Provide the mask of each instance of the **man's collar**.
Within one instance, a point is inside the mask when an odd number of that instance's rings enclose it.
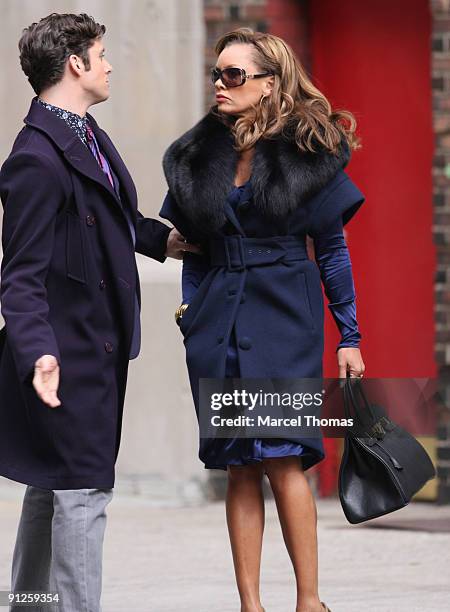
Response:
[[[65,114],[68,116],[72,116],[73,118],[84,122],[86,119],[86,115],[82,116],[74,112],[52,104],[47,102],[40,98],[41,97],[36,96],[37,102],[50,110],[59,114]],[[65,120],[68,117],[64,117]]]
[[[45,133],[63,152],[69,149],[79,138],[71,128],[54,113],[50,112],[39,103],[36,96],[32,101],[28,114],[24,119],[25,124]],[[97,138],[100,129],[92,115],[86,112],[86,117],[94,132]]]
[[[87,144],[86,133],[86,125],[88,121],[87,116],[82,117],[76,113],[57,106],[44,101],[37,96],[37,103],[48,111],[53,113],[62,120],[74,131],[84,144]]]

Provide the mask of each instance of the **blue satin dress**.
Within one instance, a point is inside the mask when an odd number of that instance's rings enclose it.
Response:
[[[315,258],[319,267],[326,295],[329,301],[328,306],[341,334],[341,339],[336,349],[343,347],[358,347],[361,337],[357,323],[354,285],[349,254],[343,233],[342,217],[337,222],[328,228],[326,233],[314,237]],[[212,440],[208,448],[208,457],[204,468],[226,470],[228,465],[244,465],[259,462],[266,458],[290,456],[300,456],[315,451],[298,443],[287,440],[268,438],[217,438]],[[183,303],[189,303],[208,270],[208,266],[193,254],[186,253],[183,261],[182,284]],[[239,360],[234,327],[227,350],[226,370],[225,377],[240,378]],[[247,184],[232,188],[228,200],[236,211],[241,201]]]

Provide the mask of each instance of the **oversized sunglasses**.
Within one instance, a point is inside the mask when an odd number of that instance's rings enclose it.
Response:
[[[213,85],[220,78],[225,87],[230,88],[241,86],[245,83],[247,79],[254,78],[260,78],[271,75],[273,73],[268,72],[257,74],[247,74],[243,68],[231,67],[223,70],[216,68],[211,68],[211,78]]]

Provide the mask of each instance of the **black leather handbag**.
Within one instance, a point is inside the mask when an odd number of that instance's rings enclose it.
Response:
[[[346,431],[343,456],[340,464],[338,485],[340,501],[347,520],[354,525],[389,513],[408,505],[413,495],[429,480],[436,476],[435,468],[428,454],[420,443],[404,429],[387,417],[386,412],[382,407],[368,402],[361,379],[348,377],[343,384],[345,418],[353,418],[353,426]]]

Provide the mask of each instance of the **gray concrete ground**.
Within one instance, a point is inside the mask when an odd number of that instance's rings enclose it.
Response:
[[[109,507],[104,562],[103,612],[240,612],[222,502],[186,507],[157,504],[149,498],[126,495],[116,486],[115,496]],[[358,527],[348,524],[337,499],[317,499],[320,578],[320,594],[334,612],[433,612],[450,610],[450,508],[416,501],[401,510]],[[262,566],[262,596],[267,612],[295,612],[295,584],[289,559],[284,546],[273,499],[266,502],[266,525]],[[9,588],[9,569],[24,487],[0,479],[0,590]]]

